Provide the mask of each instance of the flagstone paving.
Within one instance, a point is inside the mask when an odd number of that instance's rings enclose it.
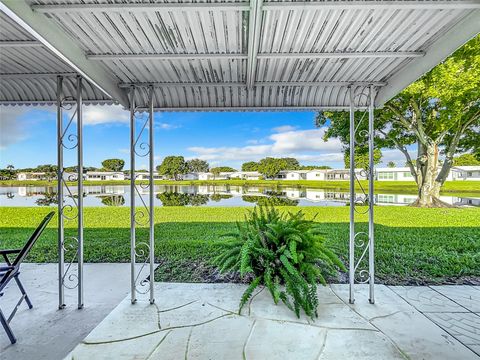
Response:
[[[76,290],[66,293],[68,306],[65,310],[57,311],[57,264],[25,264],[22,269],[22,280],[34,304],[34,309],[22,305],[11,324],[18,338],[17,344],[10,345],[4,333],[0,330],[0,360],[35,360],[78,359],[243,359],[383,359],[480,359],[480,287],[468,286],[397,287],[378,285],[376,289],[376,303],[372,305],[367,302],[367,286],[356,285],[356,302],[352,305],[348,304],[348,285],[334,285],[319,289],[319,318],[314,321],[304,316],[298,319],[282,305],[274,306],[266,290],[260,292],[244,310],[241,315],[237,314],[238,301],[244,289],[243,285],[227,284],[188,284],[156,283],[156,304],[150,305],[145,297],[133,306],[129,301],[129,264],[89,264],[85,266],[86,283],[85,306],[83,310],[76,310]],[[19,295],[18,289],[13,285],[0,300],[0,305],[6,312],[15,305]]]
[[[155,283],[156,303],[151,306],[145,297],[132,306],[127,296],[66,358],[69,359],[296,359],[478,359],[480,317],[469,309],[476,309],[473,301],[480,291],[473,287],[448,288],[408,287],[389,287],[381,285],[376,286],[376,304],[369,304],[367,300],[367,288],[360,285],[356,287],[357,299],[353,305],[347,303],[348,285],[335,285],[319,288],[320,303],[318,318],[314,320],[302,315],[299,319],[283,305],[273,305],[269,293],[265,291],[258,291],[240,315],[237,311],[238,301],[245,287],[237,284],[187,284]]]

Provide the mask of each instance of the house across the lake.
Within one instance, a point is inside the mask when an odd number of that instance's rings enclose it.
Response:
[[[315,169],[311,170],[281,170],[273,180],[284,180],[299,181],[303,180],[312,181],[336,181],[349,180],[350,176],[350,169]],[[257,171],[236,171],[234,172],[222,172],[216,175],[210,172],[180,174],[179,179],[192,181],[197,180],[205,181],[214,180],[259,180],[265,177]],[[415,181],[408,167],[401,167],[397,168],[375,168],[375,180],[382,181]],[[454,166],[447,177],[447,181],[480,181],[480,166]],[[104,171],[87,171],[84,175],[84,180],[98,181],[129,180],[129,173]],[[17,179],[21,181],[25,181],[48,180],[45,172],[21,172],[17,174]],[[366,171],[363,169],[355,169],[356,179],[363,180],[367,180]],[[136,179],[144,181],[149,180],[149,173],[145,171],[136,172]],[[163,180],[167,178],[155,172],[153,173],[154,180]],[[76,176],[76,174],[70,173],[64,173],[64,179],[70,180],[68,175]]]
[[[480,166],[455,166],[451,168],[450,174],[452,178],[451,180],[461,180],[480,181]]]
[[[17,180],[22,181],[34,181],[47,180],[46,173],[44,172],[21,172],[17,174]]]
[[[84,179],[88,181],[112,181],[125,180],[125,176],[123,172],[119,172],[99,171],[87,171],[84,175]]]
[[[402,167],[398,168],[375,168],[376,180],[381,181],[415,181],[408,167]],[[469,180],[472,181],[480,181],[480,166],[455,166],[451,168],[451,169],[446,179],[448,181]]]

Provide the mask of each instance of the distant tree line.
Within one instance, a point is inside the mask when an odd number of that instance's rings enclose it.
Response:
[[[164,158],[161,164],[155,167],[159,174],[171,179],[178,180],[183,175],[190,173],[195,173],[210,172],[214,175],[214,179],[219,176],[222,172],[234,172],[238,170],[228,166],[223,166],[211,167],[207,161],[196,158],[187,161],[183,156],[176,156],[172,155]],[[257,162],[253,161],[244,162],[241,167],[241,171],[257,171],[267,179],[275,178],[281,171],[288,170],[299,170],[332,169],[328,166],[318,165],[301,165],[297,159],[289,157],[283,158],[266,157]],[[41,172],[45,173],[45,178],[49,181],[55,180],[57,177],[58,166],[51,164],[44,164],[31,168],[21,168],[17,169],[11,164],[0,170],[0,180],[15,180],[18,172]],[[91,171],[112,171],[119,172],[123,171],[125,163],[124,159],[113,158],[102,161],[102,168],[84,166],[84,172]],[[480,160],[473,153],[465,153],[454,158],[453,161],[454,166],[471,166],[480,165]],[[356,167],[367,167],[368,163],[368,152],[356,152],[355,157]],[[375,149],[374,154],[374,164],[380,164],[382,157],[380,149]],[[75,166],[65,167],[65,172],[77,172],[77,167]],[[349,161],[349,153],[345,151],[344,158],[345,166],[348,167]],[[388,161],[387,167],[393,168],[397,165],[392,161]],[[415,166],[415,160],[411,161]]]

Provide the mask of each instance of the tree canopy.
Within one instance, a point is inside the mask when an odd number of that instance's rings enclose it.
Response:
[[[258,171],[267,178],[273,178],[278,175],[279,172],[283,170],[293,170],[288,167],[292,165],[291,157],[289,161],[285,158],[278,158],[268,157],[259,161],[258,166]],[[298,163],[299,162],[295,160]]]
[[[196,172],[194,173],[203,172],[208,172],[209,170],[209,165],[207,161],[199,159],[193,159],[186,161],[187,171],[190,172]]]
[[[480,159],[478,159],[473,155],[475,154],[466,153],[468,154],[463,154],[459,156],[454,158],[453,163],[456,166],[479,166],[480,164]]]
[[[161,165],[156,168],[160,175],[163,175],[173,179],[178,180],[179,176],[187,172],[187,166],[183,156],[168,156],[164,158],[164,159]]]
[[[236,172],[237,170],[231,167],[225,166],[219,166],[217,167],[212,168],[209,170],[213,173],[215,172],[219,174],[221,172]]]
[[[241,170],[244,171],[258,171],[258,163],[254,161],[250,161],[242,164]]]
[[[113,158],[111,159],[107,159],[102,162],[102,165],[105,170],[111,171],[115,171],[117,172],[122,171],[123,168],[125,164],[125,161],[121,159]]]

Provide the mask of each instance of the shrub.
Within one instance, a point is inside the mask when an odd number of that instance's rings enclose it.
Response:
[[[310,317],[317,317],[318,298],[317,293],[317,282],[326,285],[325,275],[339,268],[346,271],[345,267],[333,252],[326,247],[324,240],[320,235],[320,227],[311,220],[306,220],[304,214],[300,211],[296,213],[280,213],[277,209],[270,207],[258,207],[245,216],[245,223],[237,223],[238,232],[231,235],[236,238],[224,247],[222,253],[215,258],[214,263],[219,267],[221,272],[234,271],[239,271],[242,278],[252,278],[240,301],[239,312],[251,297],[255,289],[259,286],[265,286],[272,295],[274,303],[278,304],[280,300],[299,317],[301,308]]]

